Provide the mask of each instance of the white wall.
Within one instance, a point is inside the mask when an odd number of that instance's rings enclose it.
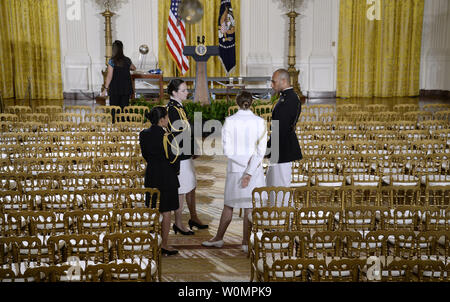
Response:
[[[65,92],[99,92],[103,79],[100,71],[105,68],[105,58],[104,17],[100,15],[102,11],[92,0],[58,0],[60,23],[63,83]],[[296,20],[296,47],[297,51],[296,68],[300,70],[299,82],[303,92],[312,95],[316,92],[334,92],[336,88],[336,71],[339,18],[339,0],[305,0],[305,4]],[[270,75],[275,69],[287,66],[289,20],[281,6],[279,0],[241,0],[241,76]],[[420,89],[450,90],[450,2],[446,0],[425,0],[425,9],[420,84]],[[124,4],[117,10],[113,10],[117,14],[112,18],[113,40],[118,39],[123,40],[125,53],[137,65],[139,57],[138,47],[146,43],[150,49],[146,62],[146,69],[156,68],[158,52],[158,44],[165,41],[158,41],[158,0],[124,0]],[[71,18],[70,12],[78,5],[80,11],[79,18]]]

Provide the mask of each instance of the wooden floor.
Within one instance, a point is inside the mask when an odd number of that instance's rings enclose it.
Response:
[[[202,221],[210,225],[209,229],[195,231],[195,235],[191,236],[175,235],[171,230],[169,243],[181,252],[175,256],[163,256],[162,263],[163,281],[250,281],[250,263],[246,253],[241,250],[243,220],[239,215],[239,210],[235,209],[232,221],[224,238],[225,244],[221,249],[204,247],[200,243],[209,239],[215,235],[219,224],[220,217],[223,207],[223,199],[226,170],[226,160],[224,156],[209,157],[203,156],[194,160],[196,170],[197,182],[196,196],[197,212]],[[183,221],[187,224],[189,217],[189,212],[185,204],[184,208]]]

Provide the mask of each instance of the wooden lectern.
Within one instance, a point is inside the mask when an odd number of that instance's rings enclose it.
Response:
[[[200,102],[203,104],[211,104],[210,97],[208,88],[207,71],[207,62],[210,57],[219,55],[219,46],[209,46],[199,45],[204,47],[199,49],[199,46],[185,46],[183,53],[185,56],[189,56],[193,57],[196,62],[196,75],[194,95],[194,102]]]

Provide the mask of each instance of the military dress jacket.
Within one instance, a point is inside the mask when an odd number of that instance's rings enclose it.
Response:
[[[183,105],[174,99],[170,99],[167,105],[168,114],[169,118],[169,131],[171,131],[175,137],[180,148],[181,153],[180,156],[180,160],[185,160],[191,158],[194,153],[194,145],[193,126],[190,122],[187,116],[187,113]],[[190,146],[186,146],[186,143],[190,144]]]
[[[297,136],[295,131],[297,122],[301,112],[301,103],[299,98],[293,89],[294,88],[288,88],[281,92],[280,93],[280,98],[274,107],[272,113],[271,121],[272,127],[272,132],[271,137],[268,142],[268,148],[270,148],[270,153],[271,163],[284,163],[302,159],[302,154]],[[271,143],[276,141],[273,136],[277,134],[274,127],[274,121],[278,121],[279,125],[278,130],[278,147]],[[278,154],[274,151],[278,149],[279,150]]]

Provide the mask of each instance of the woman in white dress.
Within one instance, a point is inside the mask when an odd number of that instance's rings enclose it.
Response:
[[[249,109],[252,103],[252,97],[251,93],[243,91],[237,96],[236,101],[240,108],[238,112],[226,119],[222,129],[222,140],[224,152],[228,159],[227,168],[227,173],[224,196],[224,208],[222,213],[218,230],[216,236],[209,240],[202,243],[202,245],[207,246],[222,247],[224,243],[223,238],[226,231],[232,219],[233,208],[244,208],[243,238],[242,243],[242,249],[247,253],[248,245],[248,216],[251,212],[252,208],[252,192],[254,188],[265,186],[265,181],[262,163],[266,151],[267,141],[267,133],[265,120],[257,116]]]

